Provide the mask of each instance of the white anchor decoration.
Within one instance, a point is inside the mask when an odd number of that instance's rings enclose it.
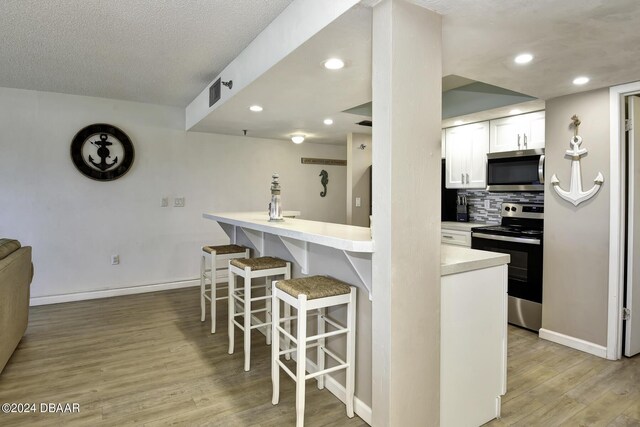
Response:
[[[571,179],[569,191],[563,190],[560,186],[560,182],[555,173],[552,177],[551,182],[555,190],[560,197],[570,202],[575,206],[594,197],[601,187],[604,181],[602,173],[598,172],[597,176],[594,180],[595,185],[587,191],[582,191],[582,182],[580,162],[581,157],[587,154],[587,149],[581,147],[582,139],[578,134],[578,128],[581,122],[575,114],[572,118],[574,130],[574,135],[570,141],[572,149],[566,151],[566,155],[571,157]]]

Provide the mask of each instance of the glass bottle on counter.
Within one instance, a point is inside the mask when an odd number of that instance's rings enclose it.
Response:
[[[275,172],[272,176],[271,189],[271,201],[269,205],[269,221],[283,221],[283,215],[281,199],[281,188],[279,182],[279,174]]]

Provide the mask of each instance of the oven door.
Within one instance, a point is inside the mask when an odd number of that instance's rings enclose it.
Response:
[[[542,241],[539,239],[504,236],[478,232],[472,232],[472,248],[487,251],[509,254],[511,259],[508,265],[508,292],[509,296],[542,304],[542,274],[543,252]]]

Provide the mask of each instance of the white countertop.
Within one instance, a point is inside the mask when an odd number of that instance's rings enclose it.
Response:
[[[471,249],[461,246],[445,245],[441,245],[441,276],[449,275],[459,273],[497,266],[510,263],[510,255],[506,254]]]
[[[370,253],[374,252],[374,244],[371,238],[371,228],[289,218],[285,218],[283,222],[269,222],[267,213],[251,212],[234,212],[232,213],[203,213],[204,218],[232,225],[299,240],[348,251]]]
[[[473,222],[462,222],[448,221],[444,221],[440,224],[442,229],[454,230],[463,231],[471,231],[472,228],[477,227],[492,225],[496,225],[497,223]]]

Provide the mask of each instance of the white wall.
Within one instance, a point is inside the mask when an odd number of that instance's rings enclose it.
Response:
[[[184,132],[184,109],[97,98],[0,88],[0,236],[16,238],[33,248],[35,271],[31,297],[47,296],[195,279],[198,275],[200,246],[205,243],[225,243],[226,237],[217,224],[201,218],[203,211],[267,210],[271,172],[281,174],[284,208],[303,211],[303,218],[344,223],[346,219],[346,167],[302,165],[299,157],[346,158],[346,147],[314,144],[293,145],[289,142]],[[89,124],[102,122],[116,125],[129,135],[136,149],[135,163],[127,175],[113,182],[96,182],[81,175],[72,164],[69,151],[71,141],[76,132]],[[177,197],[186,197],[186,208],[160,208],[162,196]],[[322,199],[319,173],[323,167],[330,173],[328,196]],[[110,266],[110,254],[119,254],[122,262],[117,266]]]
[[[359,134],[349,133],[347,139],[347,197],[346,201],[347,207],[347,223],[359,226],[370,227],[370,222],[369,218],[370,212],[370,174],[369,169],[372,164],[372,136],[367,134]],[[361,207],[356,207],[356,198],[361,198]],[[357,148],[362,144],[366,146],[364,149]]]

